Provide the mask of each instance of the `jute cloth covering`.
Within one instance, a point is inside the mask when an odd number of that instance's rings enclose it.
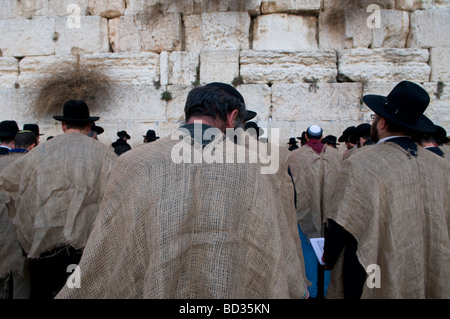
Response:
[[[0,278],[6,277],[10,272],[23,278],[28,278],[28,266],[26,257],[23,254],[21,246],[19,244],[16,233],[8,215],[8,210],[6,204],[2,204],[7,201],[6,195],[0,191],[0,243],[1,241],[0,250]],[[11,153],[0,157],[0,172],[6,167],[17,159],[26,154],[24,153]]]
[[[89,236],[99,209],[99,205],[104,193],[109,174],[117,159],[117,155],[112,152],[109,148],[98,141],[85,135],[76,133],[64,133],[35,147],[31,152],[15,161],[0,173],[0,192],[5,192],[9,202],[11,220],[16,230],[19,242],[29,258],[37,258],[40,254],[60,246],[69,245],[77,249],[83,248]]]
[[[344,161],[342,171],[333,194],[332,203],[328,216],[342,226],[355,237],[358,243],[357,258],[367,272],[369,264],[380,266],[379,288],[369,288],[366,281],[361,298],[450,298],[450,247],[449,236],[450,214],[450,165],[445,160],[426,150],[419,147],[417,157],[412,156],[395,143],[387,142],[360,151]],[[342,252],[338,261],[332,271],[327,298],[342,298]],[[375,273],[370,269],[368,278],[372,283],[376,282]]]
[[[323,237],[322,224],[326,221],[325,210],[325,206],[330,204],[332,190],[336,181],[341,168],[342,156],[340,152],[335,149],[325,146],[320,155],[310,147],[306,145],[291,152],[288,160],[296,191],[296,196],[297,206],[296,210],[297,222],[308,239],[312,238]]]
[[[446,145],[442,145],[440,146],[439,146],[443,152],[444,153],[443,157],[449,162],[450,162],[450,146]]]
[[[174,147],[181,145],[187,148],[198,147],[198,143],[187,134],[177,130],[180,140],[167,137],[132,150],[122,155],[112,173],[99,215],[80,262],[80,288],[69,288],[67,284],[55,298],[302,298],[307,296],[303,263],[299,256],[300,242],[290,234],[290,226],[280,198],[280,189],[277,174],[265,175],[261,174],[259,163],[175,163],[170,156]],[[204,148],[204,153],[221,154],[220,146],[224,144],[224,138],[219,135]],[[246,151],[241,146],[237,146],[237,152]],[[74,273],[68,280],[77,280]]]

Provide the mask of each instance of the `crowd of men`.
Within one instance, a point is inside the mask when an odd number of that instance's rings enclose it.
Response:
[[[231,85],[216,82],[194,88],[189,92],[185,105],[185,122],[169,136],[161,139],[151,129],[144,136],[144,145],[132,149],[126,141],[131,138],[126,131],[117,132],[118,139],[109,147],[96,140],[104,129],[94,124],[100,117],[91,115],[85,101],[69,100],[62,107],[63,114],[53,118],[61,122],[62,134],[40,143],[38,125],[25,126],[20,131],[15,121],[0,122],[0,241],[0,294],[2,298],[273,298],[450,298],[450,260],[450,153],[445,129],[436,125],[423,114],[431,101],[426,91],[414,82],[402,81],[387,96],[367,95],[362,100],[373,111],[372,122],[349,127],[338,137],[325,134],[320,126],[312,124],[296,139],[292,136],[287,145],[268,140],[271,150],[279,149],[278,170],[272,174],[261,173],[269,157],[259,154],[258,161],[239,161],[239,154],[245,153],[248,160],[257,150],[250,148],[251,140],[261,145],[262,128],[250,121],[257,114],[247,109],[242,95]],[[195,161],[195,151],[176,155],[175,149],[201,150],[210,159],[225,154],[230,161]],[[324,238],[324,253],[319,257],[311,244],[311,238]],[[226,134],[230,129],[244,135],[242,139]],[[181,156],[183,161],[174,161],[174,155]],[[345,143],[344,153],[336,147]],[[235,147],[230,155],[229,140]]]

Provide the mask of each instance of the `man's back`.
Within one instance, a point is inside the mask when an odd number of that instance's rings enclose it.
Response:
[[[307,296],[303,266],[299,255],[300,243],[293,238],[288,229],[288,222],[283,210],[275,175],[261,175],[261,164],[235,163],[175,163],[172,151],[177,144],[183,146],[200,145],[189,138],[173,141],[169,137],[140,147],[121,156],[112,174],[99,217],[80,264],[82,289],[70,289],[66,287],[59,293],[58,298],[301,298]],[[212,142],[203,148],[203,154],[211,153],[214,145],[219,146],[225,142]],[[127,192],[119,191],[126,186]],[[215,148],[220,152],[225,149]]]
[[[325,205],[329,204],[332,189],[340,171],[342,155],[335,149],[324,146],[319,154],[310,147],[305,145],[299,149],[291,152],[289,156],[289,165],[295,186],[296,192],[296,197],[297,219],[300,226],[308,238],[322,237],[322,223],[326,217],[323,213]]]
[[[15,202],[16,212],[12,220],[17,230],[19,241],[30,259],[35,257],[62,244],[68,244],[78,249],[83,247],[91,230],[98,211],[98,206],[106,185],[108,175],[117,158],[108,148],[97,141],[83,134],[71,133],[65,133],[41,144],[26,156],[19,159],[2,172],[0,179],[0,188],[11,193]]]
[[[389,142],[366,149],[362,149],[344,162],[341,175],[336,186],[333,198],[333,204],[330,208],[329,217],[343,227],[355,237],[358,243],[357,254],[359,261],[366,271],[370,265],[379,265],[380,287],[371,289],[364,284],[362,298],[449,298],[450,260],[449,226],[450,196],[450,167],[446,161],[426,150],[419,148],[416,157],[395,143]],[[331,297],[342,297],[342,287],[339,283],[339,277],[342,273],[338,266],[338,262],[332,272],[332,279],[328,291]]]

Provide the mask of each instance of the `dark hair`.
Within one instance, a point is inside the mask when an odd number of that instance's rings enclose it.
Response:
[[[218,87],[212,86],[202,86],[195,88],[189,92],[184,108],[186,120],[187,122],[191,116],[198,115],[210,116],[214,119],[219,118],[225,122],[227,118],[227,114],[231,113],[234,110],[238,110],[237,122],[244,123],[245,109],[245,104],[236,95],[232,94],[228,91]]]
[[[401,132],[407,135],[415,138],[416,136],[421,134],[421,133],[411,129],[407,128],[388,119],[384,117],[387,127],[387,131],[388,131],[391,133]]]
[[[19,131],[16,135],[14,140],[15,142],[15,148],[27,149],[27,148],[33,144],[37,144],[37,140],[36,136],[33,132],[29,131]]]
[[[85,129],[89,124],[90,126],[92,122],[70,122],[64,121],[65,125],[66,123],[66,128],[71,129],[77,129],[81,130]]]

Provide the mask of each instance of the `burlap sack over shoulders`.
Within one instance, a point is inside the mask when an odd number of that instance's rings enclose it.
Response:
[[[450,165],[443,159],[419,147],[418,156],[414,157],[394,143],[384,143],[361,151],[344,161],[342,172],[337,183],[328,215],[353,235],[358,243],[357,256],[360,263],[373,277],[369,286],[366,281],[361,298],[450,298],[450,244],[449,240],[450,210]],[[328,288],[328,298],[342,298],[342,253],[332,271],[330,284]],[[379,289],[374,285],[375,275],[372,270],[379,266]]]
[[[80,262],[80,289],[73,289],[65,286],[55,298],[302,298],[307,296],[303,264],[298,255],[298,242],[290,235],[288,223],[280,198],[279,189],[273,186],[277,179],[276,174],[262,176],[259,164],[237,163],[176,163],[171,159],[172,150],[181,145],[187,148],[198,143],[183,133],[178,131],[183,140],[173,140],[168,137],[130,151],[121,156],[111,176],[99,215]],[[218,137],[204,148],[205,153],[219,152],[224,140]],[[68,281],[77,279],[73,275]]]
[[[12,223],[9,217],[7,207],[5,203],[8,201],[7,195],[0,191],[0,243],[1,241],[0,250],[0,278],[7,276],[10,272],[23,278],[28,278],[28,269],[27,260],[23,253],[18,241],[17,236]],[[6,167],[17,159],[26,154],[24,153],[12,153],[0,157],[0,172]]]
[[[77,249],[83,248],[91,231],[98,212],[100,201],[104,193],[109,174],[118,157],[109,148],[98,141],[82,134],[72,133],[64,133],[50,140],[40,144],[27,154],[14,162],[2,171],[0,175],[0,191],[5,191],[8,196],[10,206],[14,202],[15,210],[14,216],[9,216],[17,232],[18,240],[29,258],[37,258],[40,254],[62,245],[69,245]]]
[[[341,168],[342,156],[337,150],[325,146],[320,155],[310,147],[304,146],[290,153],[288,161],[295,187],[297,206],[296,211],[297,221],[307,238],[323,237],[322,224],[326,220],[325,207],[330,204],[333,188]]]

